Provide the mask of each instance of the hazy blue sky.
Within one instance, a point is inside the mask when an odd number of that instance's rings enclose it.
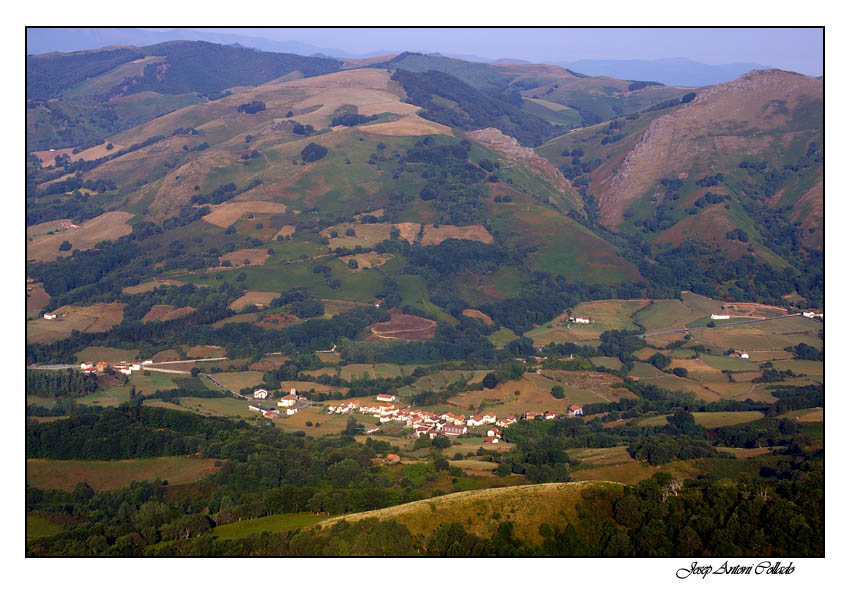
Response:
[[[336,48],[355,53],[367,53],[380,50],[395,51],[403,50],[477,55],[490,58],[516,58],[539,62],[559,60],[602,59],[653,59],[683,57],[709,64],[752,62],[816,76],[823,74],[823,34],[820,28],[596,28],[537,29],[517,28],[496,29],[486,28],[369,28],[353,29],[309,28],[253,29],[231,28],[218,30],[283,41],[294,40],[318,46]]]

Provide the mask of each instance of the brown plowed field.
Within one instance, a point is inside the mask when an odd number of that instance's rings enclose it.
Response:
[[[479,319],[483,321],[488,325],[493,325],[493,320],[489,316],[484,313],[474,309],[466,309],[461,312],[465,316]]]
[[[260,201],[248,201],[244,202],[225,203],[214,206],[210,206],[211,213],[203,217],[204,220],[219,227],[226,228],[236,222],[244,213],[273,214],[282,214],[286,212],[287,208],[284,204],[274,202]]]
[[[181,317],[191,313],[197,310],[193,307],[176,308],[171,305],[154,305],[142,319],[142,322],[147,322],[155,320],[161,321],[165,321]]]
[[[436,322],[432,320],[410,315],[403,314],[398,308],[390,309],[391,321],[371,324],[368,329],[372,332],[367,341],[376,341],[398,339],[413,341],[422,341],[432,339],[436,330]]]
[[[482,225],[462,226],[457,226],[443,225],[436,227],[433,225],[425,225],[423,233],[422,242],[422,246],[432,245],[436,245],[447,239],[462,239],[482,242],[485,243],[493,243],[493,237]]]

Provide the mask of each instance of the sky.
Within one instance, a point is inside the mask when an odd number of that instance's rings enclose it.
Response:
[[[370,53],[383,50],[395,52],[404,50],[450,54],[466,54],[492,58],[515,58],[537,62],[568,61],[586,59],[636,59],[689,58],[698,62],[715,65],[739,62],[751,62],[816,76],[823,75],[823,30],[819,28],[492,28],[370,28],[348,29],[318,28],[259,28],[255,29],[219,28],[218,32],[230,31],[235,33],[284,41],[294,40],[323,47],[338,48],[354,53]]]

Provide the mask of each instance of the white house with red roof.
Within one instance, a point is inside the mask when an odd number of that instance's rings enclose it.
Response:
[[[253,398],[263,400],[267,398],[269,394],[267,390],[260,388],[253,390]]]
[[[500,429],[493,427],[492,427],[487,430],[487,436],[490,437],[499,437],[499,439],[502,435],[502,431]]]
[[[581,406],[573,404],[568,407],[568,415],[572,417],[578,416],[582,416],[584,414]]]
[[[387,394],[378,394],[375,399],[379,402],[394,402],[397,400],[396,396]]]
[[[483,416],[479,415],[471,415],[466,422],[467,427],[477,427],[483,425],[485,422]]]
[[[490,436],[486,438],[485,443],[490,444],[495,444],[499,443],[500,439],[500,438],[494,436]]]
[[[516,416],[510,415],[502,418],[496,421],[496,425],[500,427],[507,427],[517,422]]]

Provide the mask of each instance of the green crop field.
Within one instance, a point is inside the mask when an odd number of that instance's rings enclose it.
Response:
[[[735,425],[752,422],[764,418],[764,413],[757,411],[744,411],[740,412],[696,412],[692,413],[696,424],[709,428]],[[661,426],[668,424],[667,417],[670,415],[658,415],[637,421],[636,424],[640,426]]]
[[[623,363],[619,359],[615,357],[594,357],[590,359],[590,360],[593,365],[598,367],[599,366],[605,367],[614,370],[621,368]]]
[[[50,522],[43,518],[30,514],[26,514],[26,542],[44,537],[48,537],[62,532],[66,529],[59,525]]]
[[[636,312],[634,320],[650,331],[661,331],[681,328],[701,315],[692,308],[678,300],[657,300]]]
[[[263,373],[259,371],[241,371],[239,372],[225,372],[212,375],[215,380],[230,389],[238,392],[241,388],[254,386],[263,385]]]
[[[722,311],[722,303],[716,300],[691,292],[682,292],[682,302],[696,312],[701,313],[707,316],[711,314],[720,314]]]
[[[129,402],[130,386],[127,385],[118,387],[110,387],[78,399],[79,404],[102,406],[117,406]]]
[[[498,348],[502,348],[509,342],[518,337],[513,331],[502,326],[501,328],[489,336],[488,339]]]
[[[756,371],[760,369],[756,364],[747,359],[739,358],[733,358],[729,356],[723,356],[708,354],[701,354],[700,358],[703,362],[712,367],[719,370],[740,371]]]
[[[264,532],[275,533],[280,533],[313,525],[331,517],[327,515],[317,515],[309,513],[289,513],[285,514],[278,514],[240,521],[216,527],[211,534],[222,540],[233,540]]]
[[[639,362],[635,362],[633,367],[628,374],[642,378],[655,378],[663,375],[663,373],[653,366],[651,364]]]

